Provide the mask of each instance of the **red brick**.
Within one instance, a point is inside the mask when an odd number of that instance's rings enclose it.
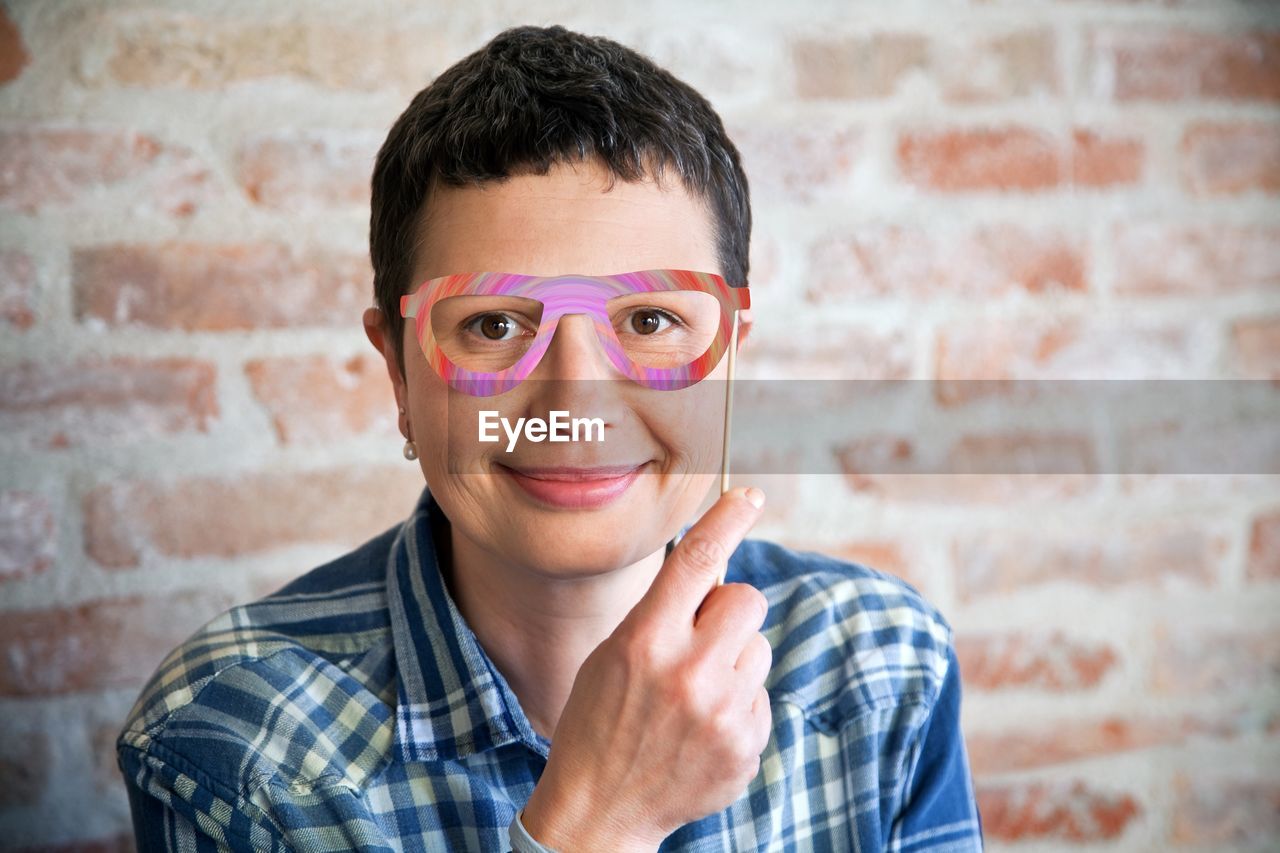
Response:
[[[284,136],[263,136],[246,140],[237,151],[235,162],[237,180],[252,202],[267,208],[291,212],[310,209],[328,209],[339,207],[368,208],[370,201],[370,179],[380,139],[368,133],[314,132]]]
[[[287,19],[277,21],[152,10],[132,14],[101,12],[93,24],[97,37],[110,51],[100,66],[85,70],[82,82],[94,88],[118,84],[150,88],[185,88],[216,91],[247,81],[279,82],[281,76],[332,89],[399,94],[390,97],[407,97],[462,56],[453,37],[440,24],[414,25],[401,20],[380,24],[375,16],[353,14],[349,20]]]
[[[1124,101],[1146,99],[1161,101],[1203,99],[1280,101],[1280,34],[1273,31],[1235,32],[1198,32],[1190,30],[1166,30],[1144,27],[1099,30],[1090,37],[1087,65],[1097,93]]]
[[[890,572],[896,575],[904,575],[908,570],[901,543],[895,541],[880,539],[868,539],[866,540],[848,541],[843,543],[824,547],[822,552],[837,558],[854,562],[882,571]]]
[[[1056,630],[1048,634],[1030,634],[1023,632],[1003,634],[959,634],[955,643],[966,690],[994,690],[1018,688],[1072,692],[1096,687],[1117,665],[1118,655],[1113,645],[1073,639]]]
[[[869,539],[848,541],[822,546],[816,550],[835,558],[851,561],[879,571],[890,573],[904,580],[928,596],[929,588],[920,571],[918,560],[902,542],[873,538]]]
[[[941,328],[938,333],[935,375],[943,380],[1000,379],[1116,379],[1185,378],[1197,374],[1197,340],[1191,328],[1147,322],[1092,322],[1076,317],[1029,317],[969,322]],[[964,383],[949,383],[938,387],[962,398],[967,392]],[[996,386],[976,385],[970,391],[977,394]]]
[[[961,435],[948,451],[944,471],[966,474],[1093,474],[1098,472],[1097,455],[1092,438],[1085,434],[1058,432],[1009,431],[1004,433]]]
[[[1189,128],[1184,135],[1181,146],[1183,182],[1189,191],[1202,196],[1246,193],[1254,191],[1280,193],[1280,124],[1210,124],[1202,123]]]
[[[368,433],[394,438],[399,436],[397,405],[384,359],[371,352],[340,360],[322,357],[255,359],[246,364],[245,371],[254,395],[270,415],[278,440],[284,444],[323,444]]]
[[[217,588],[177,593],[151,599],[136,597],[86,602],[77,606],[7,612],[0,622],[0,644],[8,653],[0,658],[0,696],[19,697],[54,695],[101,689],[141,687],[168,651],[207,621],[233,604],[230,594]]]
[[[134,508],[128,502],[130,495],[127,489],[98,488],[82,501],[84,547],[87,555],[102,567],[114,569],[135,567],[141,564],[142,554],[145,543],[134,527],[124,521]]]
[[[35,493],[17,490],[0,491],[0,583],[34,575],[47,569],[56,557],[57,538],[52,507],[44,496]]]
[[[936,338],[935,376],[941,380],[1008,379],[1022,378],[1041,370],[1042,341],[1056,332],[1070,334],[1075,330],[1069,325],[1063,330],[1046,329],[1043,324],[992,321],[969,323],[953,329],[940,329]],[[939,386],[939,391],[953,394],[965,387],[947,384]]]
[[[947,38],[935,46],[941,55],[935,65],[934,77],[945,99],[968,103],[1018,98],[1058,95],[1062,87],[1058,66],[1058,48],[1053,32],[1046,29],[1018,31],[979,39]]]
[[[978,102],[1058,93],[1062,86],[1057,68],[1057,46],[1052,32],[1044,28],[1007,33],[991,37],[954,37],[931,42],[919,34],[886,32],[863,35],[795,38],[790,45],[790,58],[795,74],[795,94],[802,99],[872,99],[889,97],[901,88],[905,80],[915,73],[934,82],[945,99],[957,102]]]
[[[743,486],[749,483],[763,488],[761,481],[767,478],[783,484],[783,488],[794,498],[796,472],[803,472],[804,449],[797,444],[788,444],[789,437],[783,437],[783,441],[734,442],[731,447],[731,477],[741,478]],[[781,497],[770,494],[766,506],[782,510],[784,502]],[[709,500],[708,507],[720,493],[716,489],[714,495]]]
[[[143,360],[127,357],[90,357],[71,363],[25,361],[0,369],[0,429],[9,436],[21,436],[26,445],[40,450],[90,444],[102,440],[131,440],[192,430],[207,432],[210,421],[220,415],[215,392],[215,366],[207,362],[178,358]]]
[[[1126,295],[1208,296],[1254,289],[1264,292],[1280,284],[1280,228],[1261,226],[1240,226],[1221,224],[1176,225],[1156,222],[1117,225],[1113,232],[1115,264],[1115,292]]]
[[[156,245],[111,245],[73,251],[72,261],[75,314],[81,320],[92,318],[113,326],[137,325],[194,331],[323,326],[357,328],[360,315],[372,297],[372,274],[367,256],[310,250],[275,244],[231,244],[165,243]]]
[[[898,145],[898,163],[903,176],[908,183],[940,191],[989,190],[1039,190],[1059,185],[1063,177],[1061,145],[1048,133],[1025,128],[919,131],[902,135]]]
[[[914,185],[945,192],[980,190],[1043,190],[1066,184],[1099,187],[1133,183],[1140,178],[1145,148],[1139,140],[1081,128],[1074,129],[1068,142],[1048,132],[1024,127],[1004,127],[911,132],[900,137],[897,151],[899,168],[905,180]]]
[[[144,550],[182,559],[204,556],[231,557],[302,544],[328,543],[352,547],[404,519],[423,488],[420,470],[406,463],[403,467],[383,467],[359,471],[336,469],[290,473],[245,472],[226,479],[194,478],[168,484],[156,482],[112,483],[95,488],[84,497],[85,539],[87,552],[110,566],[134,565]]]
[[[1143,503],[1148,506],[1171,502],[1217,500],[1270,502],[1276,497],[1276,475],[1264,473],[1238,474],[1175,473],[1153,474],[1121,474],[1112,478],[1117,496],[1123,500]]]
[[[1260,727],[1249,712],[1236,709],[1208,717],[1189,714],[1165,717],[1152,715],[1129,719],[1114,716],[1101,719],[1061,719],[1033,728],[985,732],[966,732],[965,742],[974,775],[980,776],[1054,766],[1096,757],[1169,746],[1182,746],[1192,739],[1205,737],[1234,738],[1260,733]]]
[[[853,377],[853,381],[830,381],[833,377],[823,375],[816,381],[809,381],[810,373],[804,372],[804,381],[794,381],[799,369],[781,362],[766,364],[763,370],[755,363],[749,382],[739,375],[734,387],[734,439],[732,450],[735,466],[740,458],[752,467],[734,468],[734,472],[829,473],[831,442],[813,442],[805,431],[795,429],[795,423],[822,424],[833,431],[846,430],[852,435],[860,436],[871,426],[865,418],[848,416],[853,406],[860,406],[865,411],[882,403],[890,391],[919,386],[903,382]],[[724,385],[717,380],[698,403],[712,417],[718,417],[723,405]]]
[[[35,282],[34,267],[30,255],[18,250],[0,250],[0,318],[11,327],[18,330],[27,330],[34,324],[36,319],[34,309],[34,290]]]
[[[989,226],[959,233],[896,225],[869,225],[856,228],[850,235],[831,234],[818,241],[810,250],[807,299],[817,302],[856,301],[867,297],[922,300],[943,297],[999,296],[1018,291],[1034,293],[1087,290],[1085,252],[1079,241],[1053,232],[1031,231],[1017,225]]]
[[[1072,136],[1071,161],[1071,180],[1076,186],[1103,187],[1136,183],[1141,178],[1145,152],[1145,146],[1137,139],[1102,135],[1089,130],[1077,129]]]
[[[1177,844],[1213,845],[1209,849],[1227,849],[1222,845],[1230,845],[1231,849],[1272,849],[1280,831],[1280,783],[1273,778],[1234,778],[1218,773],[1202,773],[1198,770],[1193,774],[1178,771],[1173,780],[1175,799],[1170,808],[1171,819],[1170,840]]]
[[[974,403],[992,405],[997,401],[1008,408],[1008,413],[1021,417],[1034,410],[1034,406],[1049,405],[1060,411],[1075,411],[1068,407],[1083,405],[1097,405],[1107,398],[1098,392],[1105,387],[1095,382],[1071,381],[1055,381],[1050,375],[1034,378],[1022,374],[990,377],[948,377],[931,382],[928,386],[938,410],[944,411],[969,405]],[[993,341],[991,353],[973,352],[976,363],[985,356],[999,355],[1001,342]],[[1014,362],[1011,367],[1026,371],[1036,369],[1029,363],[1010,355]],[[941,427],[945,430],[953,429],[955,424],[944,421]],[[1049,333],[1050,345],[1058,345],[1054,333]],[[1060,337],[1067,337],[1072,333],[1063,329]],[[1016,423],[1010,422],[1009,428],[1013,429]],[[1044,357],[1043,350],[1036,357]],[[1070,435],[1069,430],[1059,430]]]
[[[1065,781],[1049,782],[1032,781],[1003,784],[981,784],[976,786],[975,794],[982,819],[984,838],[1003,842],[1045,840],[1087,843],[1120,838],[1143,813],[1142,805],[1133,794],[1099,789],[1081,780]]]
[[[844,126],[831,120],[777,124],[726,120],[727,132],[739,150],[744,167],[750,176],[753,202],[799,203],[822,200],[840,200],[848,197],[853,173],[864,156],[864,134],[860,128]]]
[[[47,731],[25,722],[17,726],[12,716],[5,723],[4,737],[0,737],[0,809],[35,805],[41,800],[48,785],[53,762],[52,746]]]
[[[1280,380],[1280,317],[1261,317],[1238,320],[1230,328],[1233,359],[1237,375],[1244,378]]]
[[[7,8],[0,7],[0,85],[6,84],[20,76],[23,69],[31,62],[31,57],[24,43],[20,29],[10,16]]]
[[[1280,509],[1254,517],[1251,526],[1247,573],[1248,579],[1252,581],[1271,581],[1280,580]]]
[[[189,217],[216,197],[217,191],[210,171],[185,147],[133,131],[104,129],[27,127],[0,131],[0,159],[7,167],[0,171],[0,204],[30,215],[49,208],[92,202],[102,188],[119,191],[117,197],[126,208],[114,207],[114,214],[137,211],[154,212],[177,217]]]
[[[1257,685],[1273,684],[1280,675],[1280,633],[1275,630],[1232,630],[1180,624],[1157,625],[1154,630],[1156,647],[1160,650],[1153,663],[1151,689],[1164,694],[1201,696],[1226,692],[1256,689]]]
[[[889,433],[874,434],[846,438],[833,446],[833,451],[840,463],[842,469],[852,476],[889,473],[894,474],[904,474],[916,472],[924,467],[917,457],[915,444],[911,438]]]
[[[911,34],[878,33],[865,36],[848,36],[834,39],[805,37],[793,39],[790,45],[791,61],[794,66],[797,96],[803,99],[850,99],[881,98],[893,93],[904,76],[927,65],[928,43],[922,36]]]
[[[788,326],[769,323],[757,323],[760,327],[751,333],[752,357],[737,362],[735,378],[761,380],[803,377],[807,380],[834,379],[855,379],[874,380],[903,379],[910,375],[911,363],[910,341],[902,331],[877,329],[814,319],[803,335],[798,335]],[[772,397],[786,392],[776,383],[745,384],[742,390],[744,404],[749,405],[749,394],[760,391]],[[810,398],[796,402],[816,405],[820,402]],[[739,390],[734,388],[736,408]],[[805,390],[814,390],[810,383]]]
[[[1069,584],[1095,590],[1137,585],[1157,589],[1169,583],[1187,583],[1201,587],[1213,586],[1220,575],[1229,546],[1224,535],[1194,523],[1164,524],[1154,522],[1113,531],[1098,526],[1086,537],[1032,535],[1001,531],[972,534],[956,541],[953,546],[956,592],[965,601],[981,596],[1007,594],[1045,585]]]
[[[1223,406],[1220,412],[1189,408],[1179,412],[1159,403],[1159,391],[1149,383],[1133,389],[1132,413],[1150,419],[1147,423],[1119,429],[1114,445],[1115,470],[1143,474],[1163,473],[1225,475],[1280,474],[1280,434],[1276,431],[1273,411],[1278,397],[1276,390],[1261,383],[1229,383],[1217,392],[1211,384],[1214,380],[1198,380],[1198,386],[1191,386],[1203,395],[1213,391],[1215,404]],[[1157,405],[1164,410],[1159,415],[1151,411]]]
[[[921,502],[947,504],[1021,505],[1045,502],[1056,503],[1095,494],[1101,488],[1098,478],[1091,475],[972,474],[865,473],[841,455],[840,468],[846,485],[856,493],[891,501]]]

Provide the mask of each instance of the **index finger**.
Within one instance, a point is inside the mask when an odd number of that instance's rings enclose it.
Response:
[[[708,593],[722,581],[729,557],[759,518],[765,495],[757,487],[734,489],[722,494],[712,506],[686,533],[667,558],[638,606],[661,619],[691,624],[698,608]]]

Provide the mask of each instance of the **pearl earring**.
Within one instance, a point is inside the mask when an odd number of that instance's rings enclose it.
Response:
[[[417,452],[415,444],[412,440],[406,440],[403,449],[403,454],[406,460],[417,460]],[[402,405],[399,409],[400,414],[405,414],[406,410]]]

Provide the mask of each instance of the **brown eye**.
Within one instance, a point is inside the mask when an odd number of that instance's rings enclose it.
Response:
[[[491,340],[503,340],[514,328],[514,323],[506,315],[498,314],[488,314],[477,319],[482,335]]]
[[[658,331],[662,319],[658,312],[651,310],[642,310],[633,314],[631,320],[631,324],[634,330],[639,334],[646,335]]]

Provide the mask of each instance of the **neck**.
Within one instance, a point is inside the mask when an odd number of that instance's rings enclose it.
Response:
[[[441,570],[454,601],[481,645],[509,683],[536,732],[550,740],[584,659],[611,634],[646,592],[665,559],[663,548],[631,565],[603,574],[586,578],[554,579],[496,557],[450,526],[435,541],[449,543],[440,560]]]

